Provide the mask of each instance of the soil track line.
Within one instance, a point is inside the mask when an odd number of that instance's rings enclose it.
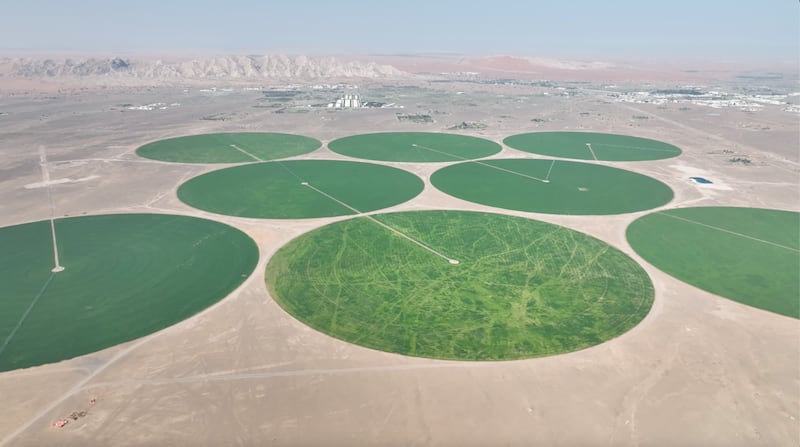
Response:
[[[83,389],[86,384],[95,377],[118,360],[143,344],[149,341],[151,337],[144,337],[132,345],[116,354],[104,364],[98,368],[63,394],[57,399],[34,415],[25,423],[21,424],[16,430],[7,435],[2,439],[0,439],[0,447],[8,445],[11,441],[33,425],[37,421],[46,416],[66,400]]]
[[[687,130],[697,134],[705,136],[727,145],[736,146],[756,152],[759,152],[774,161],[771,166],[786,172],[796,174],[797,170],[800,166],[798,162],[792,161],[775,155],[767,151],[743,144],[709,132],[705,130],[695,128],[679,122],[662,116],[652,112],[628,105],[618,104],[620,107],[646,115],[650,116],[679,128]],[[785,167],[786,164],[791,165],[792,168]]]
[[[471,368],[478,365],[471,363],[433,363],[431,364],[402,365],[342,368],[270,371],[247,373],[239,373],[207,374],[184,377],[171,378],[135,379],[96,383],[89,386],[83,386],[82,391],[100,387],[113,386],[124,386],[179,384],[203,382],[218,382],[286,377],[315,376],[361,373],[406,371],[448,368]],[[487,364],[482,366],[492,366]]]

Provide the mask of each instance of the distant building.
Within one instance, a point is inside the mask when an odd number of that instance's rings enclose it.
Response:
[[[328,108],[358,108],[362,107],[362,104],[359,95],[353,94],[346,94],[341,97],[334,102],[328,104]]]

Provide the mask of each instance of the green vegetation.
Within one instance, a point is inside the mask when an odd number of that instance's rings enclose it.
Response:
[[[402,114],[398,113],[396,116],[399,122],[403,122],[405,121],[419,124],[430,123],[435,122],[431,115],[427,114]]]
[[[603,215],[632,212],[654,208],[668,203],[673,197],[673,192],[668,186],[652,178],[628,171],[605,166],[560,160],[508,159],[500,159],[462,163],[446,167],[431,175],[431,183],[443,192],[465,200],[505,209],[556,214]]]
[[[654,296],[651,282],[641,267],[621,252],[592,237],[559,226],[511,216],[459,211],[427,211],[377,215],[379,221],[445,255],[445,259],[365,217],[334,223],[301,236],[277,251],[266,268],[266,281],[271,294],[285,310],[313,328],[337,338],[371,348],[420,357],[471,360],[506,360],[557,354],[582,349],[616,337],[636,325],[649,311]],[[460,261],[453,265],[446,258]]]
[[[338,139],[329,143],[328,147],[333,151],[351,157],[374,160],[405,162],[445,162],[460,161],[485,157],[497,153],[501,150],[501,146],[495,142],[475,137],[460,135],[440,133],[414,132],[386,132],[351,136]]]
[[[245,217],[283,219],[324,217],[357,214],[341,202],[361,212],[367,212],[396,205],[411,199],[421,192],[424,185],[421,179],[410,173],[399,169],[367,163],[325,160],[295,160],[244,165],[211,172],[192,179],[180,186],[178,196],[182,201],[193,207],[221,214]]]
[[[647,215],[634,221],[627,230],[627,238],[636,252],[653,265],[676,278],[705,290],[744,304],[800,319],[800,213],[774,210],[724,207],[699,207],[668,210]]]
[[[504,143],[508,146],[522,151],[549,156],[586,160],[627,161],[657,160],[675,157],[681,154],[681,150],[675,146],[659,141],[643,138],[623,135],[583,132],[535,132],[511,136],[504,139]],[[587,144],[591,145],[591,151]]]
[[[221,133],[194,135],[161,140],[146,144],[137,149],[137,155],[151,159],[171,162],[194,163],[239,163],[271,160],[295,156],[311,152],[321,147],[321,142],[313,138],[297,135],[278,133]]]
[[[0,229],[0,323],[0,372],[54,362],[93,352],[155,332],[189,317],[225,297],[249,276],[258,261],[258,250],[253,240],[239,230],[220,223],[182,216],[144,214],[140,215],[107,215],[60,219],[56,221],[60,259],[65,271],[52,274],[53,254],[49,220]]]

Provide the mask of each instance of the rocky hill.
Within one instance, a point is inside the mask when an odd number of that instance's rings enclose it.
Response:
[[[0,58],[0,76],[20,78],[97,77],[125,79],[164,80],[257,79],[288,79],[307,80],[329,78],[403,78],[410,75],[391,66],[357,61],[344,62],[332,57],[315,58],[304,56],[261,55],[257,56],[222,56],[182,60],[129,59],[117,58],[65,58],[61,59],[39,58]]]

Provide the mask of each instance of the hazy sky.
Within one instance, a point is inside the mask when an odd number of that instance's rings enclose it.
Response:
[[[108,1],[90,0],[5,0],[0,17],[0,49],[117,53],[132,52],[305,53],[309,54],[426,53],[458,53],[476,55],[506,54],[532,56],[590,58],[634,58],[639,59],[684,58],[728,61],[733,60],[797,60],[800,49],[800,3],[796,0],[608,0],[604,1],[462,0],[337,0],[264,0],[260,1],[150,0]]]

